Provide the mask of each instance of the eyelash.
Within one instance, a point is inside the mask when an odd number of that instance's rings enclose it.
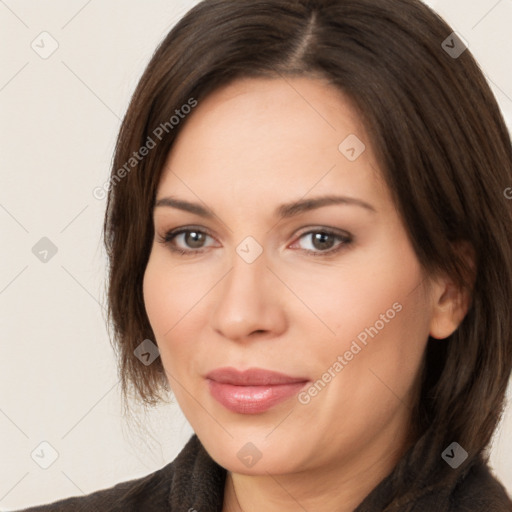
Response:
[[[159,243],[161,243],[165,246],[168,246],[169,250],[182,256],[193,256],[201,253],[205,251],[206,248],[185,250],[172,245],[172,241],[180,234],[192,232],[203,234],[213,237],[207,230],[201,229],[197,229],[193,227],[188,227],[184,228],[180,228],[166,232],[164,237],[159,236]],[[299,240],[306,235],[310,235],[316,233],[321,233],[325,235],[334,236],[342,242],[333,249],[331,249],[324,251],[313,251],[305,249],[301,250],[316,257],[321,256],[331,256],[350,246],[354,241],[352,236],[348,233],[344,234],[323,228],[318,228],[302,233],[297,240]]]

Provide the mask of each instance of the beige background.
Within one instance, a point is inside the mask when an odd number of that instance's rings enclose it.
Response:
[[[193,432],[176,405],[163,406],[141,421],[148,427],[150,435],[131,432],[122,420],[114,357],[104,325],[105,257],[100,238],[105,201],[93,198],[92,190],[106,181],[118,127],[135,86],[155,47],[175,23],[196,1],[79,0],[27,1],[0,0],[0,107],[2,156],[0,198],[1,255],[0,276],[0,330],[2,334],[0,365],[0,510],[9,510],[90,492],[155,471],[174,458]],[[429,2],[467,41],[485,73],[512,129],[512,0],[449,0]],[[510,395],[505,418],[494,440],[491,459],[494,471],[512,493],[512,409]],[[58,251],[46,264],[38,260],[31,249],[42,237],[49,237]],[[48,442],[59,455],[53,464],[45,470],[35,461],[43,448],[48,463],[51,449],[39,443]],[[30,47],[33,40],[41,52],[51,50],[51,44],[58,44],[57,50],[45,60]],[[50,36],[38,36],[45,30]]]

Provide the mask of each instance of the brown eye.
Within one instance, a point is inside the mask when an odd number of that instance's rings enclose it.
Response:
[[[201,232],[197,231],[188,231],[181,233],[184,235],[183,240],[187,246],[194,249],[197,248],[201,248],[205,238],[205,234]]]
[[[311,248],[302,248],[305,252],[314,256],[330,256],[347,247],[353,243],[353,237],[347,233],[340,233],[325,229],[316,229],[302,234],[298,240],[310,238],[311,244]],[[165,236],[160,238],[159,242],[167,246],[171,251],[183,255],[193,255],[201,252],[208,247],[204,245],[207,238],[214,238],[206,232],[202,230],[191,228],[180,228],[180,229],[168,231]]]
[[[305,248],[306,253],[310,253],[315,256],[327,255],[331,255],[348,246],[353,242],[353,237],[347,233],[339,233],[324,229],[315,229],[302,234],[298,240],[310,238],[308,239],[312,242],[309,244],[311,248]],[[340,241],[336,244],[336,240]]]
[[[191,228],[179,228],[181,229],[168,231],[165,236],[160,238],[159,242],[167,246],[168,246],[171,251],[176,252],[183,255],[188,254],[195,254],[201,252],[205,247],[205,241],[207,237],[212,238],[209,234],[202,230]]]

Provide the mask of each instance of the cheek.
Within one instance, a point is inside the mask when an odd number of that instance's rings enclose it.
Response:
[[[414,386],[420,367],[428,337],[428,323],[427,308],[422,291],[419,286],[411,293],[418,280],[404,280],[403,284],[389,289],[387,293],[372,298],[371,307],[366,314],[362,312],[360,316],[366,319],[351,324],[352,337],[342,339],[341,347],[347,363],[337,383],[337,392],[358,411],[361,421],[376,421],[378,417],[389,418],[397,408],[402,408],[403,404],[413,405],[411,401]],[[406,288],[405,283],[411,285]]]
[[[146,268],[143,281],[143,290],[145,309],[159,349],[162,362],[169,376],[175,376],[181,379],[190,369],[194,359],[193,355],[198,351],[197,340],[199,339],[198,330],[209,306],[207,292],[212,286],[212,276],[208,279],[197,274],[191,275],[191,269],[184,265],[171,264],[167,255],[159,247],[151,255]],[[172,388],[173,383],[171,378],[170,383]]]
[[[315,322],[320,326],[318,320],[324,324],[324,336],[337,342],[338,350],[348,350],[351,341],[360,334],[363,342],[368,329],[375,333],[375,323],[378,333],[391,332],[389,325],[402,323],[407,315],[416,316],[422,311],[422,303],[418,302],[417,295],[422,278],[421,268],[412,250],[404,240],[394,246],[377,240],[371,247],[346,255],[341,264],[316,269],[314,278],[305,269],[287,270],[287,280],[294,283],[294,291],[298,297],[302,298],[316,318],[307,314],[304,321]],[[410,302],[409,307],[404,306]]]
[[[318,286],[324,284],[323,294],[306,292],[308,286],[304,280],[302,294],[309,298],[309,303],[333,333],[325,335],[329,343],[325,343],[321,351],[316,351],[318,371],[336,373],[335,384],[330,388],[336,391],[336,400],[351,400],[357,398],[356,402],[369,404],[376,400],[377,409],[379,400],[393,399],[393,391],[402,397],[407,393],[417,373],[428,337],[429,309],[421,284],[424,275],[411,247],[404,241],[393,248],[384,247],[379,251],[368,252],[365,258],[359,252],[357,264],[345,266],[333,279],[333,273],[315,281]],[[338,355],[344,359],[340,364],[333,371],[333,366],[338,360]]]
[[[147,315],[156,337],[159,338],[172,326],[172,316],[176,310],[177,301],[173,300],[175,293],[170,293],[171,289],[170,277],[159,263],[158,259],[152,255],[150,258],[144,274],[143,285],[144,302]]]
[[[143,290],[145,309],[156,337],[161,341],[166,337],[171,337],[171,333],[176,330],[178,324],[201,298],[201,291],[204,295],[203,287],[198,286],[197,280],[192,278],[188,272],[180,272],[180,268],[169,264],[168,258],[160,254],[158,247],[151,255],[146,268],[143,281]]]

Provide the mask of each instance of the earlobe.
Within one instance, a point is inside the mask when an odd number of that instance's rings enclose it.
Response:
[[[437,339],[444,339],[453,334],[462,322],[469,308],[470,297],[466,291],[460,290],[453,282],[447,282],[443,292],[434,305],[430,325],[430,336]]]
[[[434,303],[430,325],[430,336],[437,339],[444,339],[453,334],[462,322],[469,309],[471,301],[471,293],[468,289],[459,287],[450,278],[444,278],[437,282],[433,287],[433,291],[432,298]],[[458,245],[459,253],[465,261],[470,272],[469,281],[473,289],[475,278],[475,269],[474,252],[468,243],[460,242]]]

